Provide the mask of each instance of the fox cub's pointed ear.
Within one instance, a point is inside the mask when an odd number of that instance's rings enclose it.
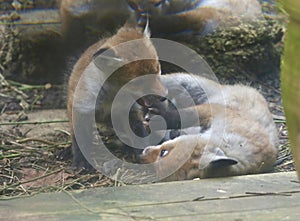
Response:
[[[109,48],[103,48],[99,50],[93,55],[93,61],[96,66],[102,71],[106,73],[112,72],[110,73],[112,73],[116,70],[121,67],[125,64],[124,59],[121,58],[117,56],[113,50]]]
[[[214,158],[212,160],[209,165],[211,167],[217,168],[218,167],[225,167],[237,164],[239,162],[234,159],[229,157],[225,154],[223,150],[218,147],[217,146]]]
[[[221,148],[217,147],[216,149],[215,147],[215,153],[214,155],[211,159],[209,163],[209,167],[216,168],[226,167],[237,164],[238,162],[238,161],[234,159],[227,156]]]
[[[151,36],[151,33],[149,25],[149,18],[147,18],[146,24],[144,29],[144,33],[143,31],[145,37],[148,38],[152,37]]]
[[[210,162],[209,166],[215,168],[227,167],[233,165],[234,165],[238,163],[235,159],[231,158],[227,158],[229,157],[225,158],[225,156],[223,159],[219,158],[221,159],[214,160]]]

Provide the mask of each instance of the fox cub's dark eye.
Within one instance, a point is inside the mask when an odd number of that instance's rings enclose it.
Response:
[[[169,151],[164,149],[162,151],[161,149],[160,156],[161,157],[165,157],[168,153]]]
[[[168,99],[165,97],[161,97],[160,100],[162,102],[166,101]]]

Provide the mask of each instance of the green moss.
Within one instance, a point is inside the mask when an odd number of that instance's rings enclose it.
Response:
[[[227,78],[231,76],[238,77],[238,75],[246,75],[254,77],[279,70],[281,53],[282,53],[282,37],[284,32],[285,24],[280,17],[274,18],[276,17],[259,20],[252,23],[243,23],[237,26],[221,29],[211,34],[204,36],[185,36],[184,38],[176,39],[197,51],[208,63],[216,74],[217,76],[221,76]]]

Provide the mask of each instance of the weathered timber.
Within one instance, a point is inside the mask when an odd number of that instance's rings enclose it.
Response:
[[[112,188],[102,188],[83,191],[52,193],[35,195],[31,197],[12,200],[4,200],[0,201],[0,220],[46,220],[121,220],[219,220],[222,218],[228,220],[296,220],[300,213],[300,184],[295,182],[297,175],[293,172],[288,173],[266,174],[224,178],[199,180],[195,181],[171,182],[142,185],[136,185]]]

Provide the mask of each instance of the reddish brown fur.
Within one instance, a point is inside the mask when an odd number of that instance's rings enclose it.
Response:
[[[210,104],[212,108],[208,108],[209,104],[195,106],[187,109],[195,109],[199,114],[200,119],[201,117],[210,119],[204,123],[211,123],[211,136],[203,134],[193,135],[183,135],[160,145],[146,148],[141,156],[142,163],[156,163],[156,168],[158,175],[162,178],[169,175],[164,181],[191,179],[199,177],[200,178],[229,176],[265,172],[271,170],[276,159],[277,151],[276,147],[272,145],[267,133],[261,125],[246,116],[242,116],[238,111],[228,108],[224,109],[223,105]],[[213,160],[216,153],[214,148],[219,148],[224,152],[227,157],[234,159],[239,163],[235,165],[213,168],[209,167],[209,163]],[[171,175],[165,173],[172,168],[177,168],[180,162],[186,162]],[[168,154],[162,158],[161,154],[161,150],[167,150]],[[190,156],[186,159],[187,149],[192,151]]]
[[[94,54],[101,49],[106,48],[111,48],[125,42],[132,40],[141,39],[145,38],[144,34],[140,28],[123,27],[118,31],[116,35],[112,36],[111,38],[103,39],[88,48],[82,55],[76,64],[69,79],[68,90],[68,116],[72,121],[73,96],[78,82],[88,65],[92,62]],[[157,59],[156,51],[149,40],[145,40],[145,44],[140,53],[153,59],[151,60],[146,60],[136,61],[126,65],[119,70],[117,74],[114,75],[114,77],[110,78],[111,84],[116,84],[120,85],[124,84],[133,79],[139,76],[150,74],[160,74],[160,65]],[[134,55],[134,49],[130,48],[125,51],[120,51],[115,53],[121,57],[130,58]],[[153,83],[153,88],[159,93],[164,94],[165,90],[157,78],[157,81]],[[85,90],[89,90],[88,88]]]
[[[148,36],[139,28],[133,28],[129,25],[126,25],[119,30],[115,35],[110,38],[104,39],[101,40],[90,47],[84,52],[76,64],[69,79],[68,90],[68,114],[70,121],[70,128],[73,135],[73,118],[72,114],[75,91],[78,84],[79,80],[88,69],[91,68],[90,64],[93,63],[94,56],[100,49],[112,49],[117,57],[121,58],[126,62],[138,58],[149,58],[146,60],[140,60],[129,63],[120,68],[111,75],[108,73],[110,76],[105,83],[108,88],[108,93],[110,97],[104,97],[99,106],[96,107],[96,121],[105,125],[105,126],[110,125],[110,110],[109,108],[117,90],[129,81],[144,75],[153,74],[157,76],[151,82],[147,82],[155,93],[162,95],[165,95],[165,89],[160,82],[159,78],[160,72],[160,66],[156,52]],[[80,85],[80,97],[83,99],[89,99],[89,94],[93,93],[94,89],[90,87],[88,82],[99,80],[97,77],[89,76],[86,83]],[[122,45],[122,43],[126,43],[133,40],[140,40],[138,41],[134,41],[130,48],[126,44]],[[77,112],[82,112],[81,107],[85,109],[84,104],[79,104]],[[132,119],[135,123],[142,124],[141,119]],[[138,118],[142,115],[137,113],[138,114],[132,114],[133,118]],[[135,89],[135,92],[144,90],[143,86]],[[73,142],[73,151],[76,155],[75,147]],[[98,68],[92,65],[92,68],[96,69]],[[77,164],[78,159],[73,163]],[[78,161],[82,160],[80,156]],[[76,102],[80,102],[80,100],[76,100]],[[113,47],[118,46],[117,49]]]
[[[228,27],[240,24],[242,22],[249,22],[263,17],[260,4],[257,0],[209,0],[187,1],[171,1],[166,3],[163,1],[154,1],[130,0],[134,6],[137,16],[144,17],[145,12],[150,14],[150,26],[153,33],[156,36],[164,35],[169,36],[173,34],[189,34],[193,33],[200,34],[205,34],[213,31],[218,28]],[[157,6],[158,2],[162,4]]]

